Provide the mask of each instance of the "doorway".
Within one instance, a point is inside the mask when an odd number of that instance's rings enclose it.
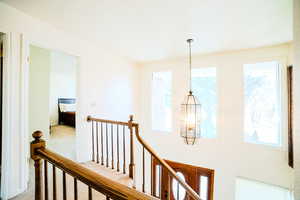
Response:
[[[206,200],[213,200],[214,173],[214,170],[185,164],[166,160],[166,161],[175,171],[178,176],[182,179],[194,190],[200,195],[201,199]],[[168,196],[170,196],[170,200],[187,200],[189,199],[186,194],[185,189],[174,179],[169,177],[168,172],[160,166],[158,162],[154,159],[152,163],[153,167],[153,184],[154,182],[153,191],[154,195],[163,199],[168,199]],[[170,193],[168,194],[169,189],[168,186],[170,186]]]
[[[75,160],[76,158],[76,106],[77,100],[76,96],[77,86],[77,80],[78,58],[75,56],[67,54],[63,52],[43,48],[36,46],[30,45],[29,50],[29,85],[28,89],[29,93],[29,104],[28,108],[29,114],[29,134],[40,129],[44,134],[44,138],[46,139],[48,148],[70,159]]]

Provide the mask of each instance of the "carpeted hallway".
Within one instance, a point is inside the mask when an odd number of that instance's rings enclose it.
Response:
[[[47,148],[64,156],[70,159],[75,160],[76,154],[76,149],[75,147],[76,145],[75,128],[67,126],[62,125],[59,125],[51,127],[49,139],[46,142]],[[17,197],[12,198],[12,200],[33,200],[34,198],[34,172],[33,163],[31,159],[30,162],[30,177],[28,190],[22,194],[17,196]],[[61,199],[60,194],[61,196],[60,188],[62,187],[60,187],[62,183],[62,176],[59,170],[58,171],[57,176],[58,186],[57,186],[59,197],[58,195],[58,199]],[[52,177],[52,165],[51,167],[49,163],[48,169],[49,167],[49,177]],[[49,178],[49,187],[52,188],[52,178]],[[68,182],[70,185],[73,183],[69,183],[72,179],[68,178]],[[68,187],[69,190],[69,188],[73,189],[73,187]],[[52,191],[51,188],[50,191]]]
[[[49,138],[46,142],[47,148],[65,157],[75,161],[76,155],[76,144],[75,129],[71,127],[67,126],[62,126],[60,125],[51,127],[51,134]],[[88,162],[86,163],[82,163],[84,166],[100,174],[105,177],[109,178],[119,183],[132,187],[133,183],[126,173],[126,175],[111,169],[105,167],[100,165],[93,162]],[[31,160],[30,165],[30,178],[28,190],[22,194],[15,197],[10,200],[34,200],[34,172],[33,163]],[[62,171],[56,168],[56,177],[57,199],[63,199],[62,182]],[[67,186],[67,200],[74,200],[74,178],[68,175],[66,176]],[[53,173],[53,169],[52,165],[48,163],[48,176],[49,200],[53,199]],[[78,199],[83,200],[88,200],[88,186],[78,181]],[[93,195],[93,199],[101,200],[106,198],[105,196],[96,191],[92,191]]]

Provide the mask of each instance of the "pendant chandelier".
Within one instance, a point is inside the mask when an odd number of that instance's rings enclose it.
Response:
[[[197,138],[200,138],[201,134],[200,122],[201,116],[201,105],[198,100],[193,94],[192,89],[192,83],[191,78],[192,80],[191,72],[192,68],[191,55],[191,44],[193,41],[193,39],[189,39],[187,40],[189,47],[189,90],[188,94],[185,98],[183,103],[181,105],[181,125],[180,129],[181,137],[183,137],[186,143],[186,144],[191,145],[195,144]]]

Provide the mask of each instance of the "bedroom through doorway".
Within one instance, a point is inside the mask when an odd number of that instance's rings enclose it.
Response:
[[[47,147],[52,150],[70,159],[76,160],[76,105],[77,101],[76,97],[78,60],[78,57],[58,51],[42,48],[36,46],[30,45],[29,50],[29,105],[28,109],[29,113],[29,134],[39,129],[44,133],[44,137],[47,142]]]

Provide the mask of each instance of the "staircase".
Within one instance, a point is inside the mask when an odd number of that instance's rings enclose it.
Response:
[[[166,188],[160,185],[162,178],[167,178],[170,180],[176,180],[186,192],[185,199],[191,199],[200,200],[199,195],[177,175],[175,171],[162,159],[158,155],[142,138],[139,133],[139,124],[135,123],[131,115],[128,122],[99,119],[88,116],[86,120],[90,123],[91,131],[91,161],[84,163],[77,163],[53,152],[47,149],[45,141],[41,139],[42,134],[39,130],[33,133],[34,140],[31,144],[31,156],[34,161],[35,171],[35,200],[61,199],[65,200],[70,199],[79,200],[106,199],[171,199],[176,199],[173,194],[170,183]],[[159,169],[166,174],[158,173],[160,177],[155,177],[153,171]],[[61,171],[61,177],[62,181],[57,181],[57,171]],[[71,181],[74,187],[68,189]],[[84,188],[87,192],[82,196]],[[53,170],[48,170],[50,164]]]

